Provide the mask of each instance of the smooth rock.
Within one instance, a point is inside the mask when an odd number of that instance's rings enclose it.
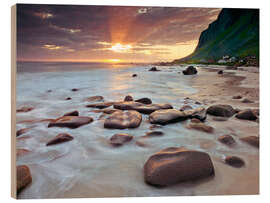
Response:
[[[151,156],[147,161],[144,166],[144,178],[145,182],[151,185],[160,186],[166,186],[178,183],[185,181],[192,181],[212,176],[214,175],[214,169],[213,164],[210,157],[207,153],[198,151],[187,150],[182,148],[176,148],[174,147],[165,149]]]
[[[165,134],[161,131],[150,131],[152,132],[148,132],[144,135],[146,136],[142,136],[143,138],[152,137],[157,137],[162,136]]]
[[[192,75],[197,74],[197,69],[193,66],[189,66],[184,70],[181,72],[185,75]]]
[[[231,146],[236,144],[235,140],[234,139],[231,135],[223,135],[219,137],[218,140],[220,142],[228,146]]]
[[[246,120],[250,120],[254,121],[258,118],[255,114],[254,111],[253,111],[250,109],[245,109],[247,110],[240,111],[240,112],[236,114],[236,118]]]
[[[183,121],[187,119],[187,117],[185,113],[175,109],[167,109],[163,110],[158,110],[154,112],[149,115],[149,120],[151,124],[158,124],[163,125],[180,121]]]
[[[112,114],[107,118],[105,120],[104,124],[104,128],[117,129],[134,128],[139,127],[140,124],[142,120],[142,118],[141,114],[136,111],[130,110],[132,111],[128,111],[122,112],[124,111],[118,111]]]
[[[50,122],[48,126],[49,128],[52,127],[62,127],[73,128],[78,128],[79,127],[90,123],[93,122],[93,118],[89,117],[77,116],[64,116]]]
[[[24,189],[26,187],[32,182],[32,178],[30,170],[28,166],[24,165],[20,165],[16,167],[16,176],[17,176],[16,178],[17,182],[16,180],[17,186],[17,193],[18,193]]]
[[[250,136],[246,137],[240,138],[240,140],[248,144],[257,148],[259,148],[259,137],[255,136]]]
[[[207,110],[207,114],[209,114],[215,116],[226,117],[230,117],[234,115],[235,114],[235,110],[231,107],[233,106],[228,105],[224,105],[218,104],[219,105],[214,105],[210,106]]]
[[[183,111],[188,118],[193,119],[191,118],[196,118],[200,120],[201,121],[205,121],[207,117],[207,116],[205,108],[201,107],[198,108],[189,110],[187,110]]]
[[[63,115],[64,116],[79,116],[79,112],[75,110],[76,111],[69,112]]]
[[[58,144],[65,142],[67,142],[73,140],[74,138],[70,135],[66,133],[61,133],[59,134],[54,138],[49,141],[46,145],[47,146]]]
[[[25,112],[23,113],[31,111],[35,108],[31,107],[23,107],[21,108],[16,110],[17,113],[20,113]]]
[[[133,138],[133,136],[125,133],[119,133],[121,134],[116,134],[111,137],[110,140],[110,144],[114,145],[115,146],[120,146],[127,142],[131,141]]]
[[[97,102],[105,100],[104,99],[104,97],[102,96],[93,96],[89,97],[83,100],[85,101],[92,102]]]
[[[133,97],[129,95],[127,95],[124,99],[124,101],[133,101]]]
[[[152,103],[151,99],[147,98],[143,98],[135,100],[135,102],[138,102],[144,104],[152,104]]]
[[[107,108],[115,104],[117,102],[104,102],[100,103],[90,104],[86,105],[86,107],[102,109]]]
[[[241,158],[234,156],[227,156],[225,159],[225,163],[233,167],[239,168],[244,166],[245,164],[245,163]]]
[[[205,124],[200,122],[201,123],[195,123],[194,122],[190,123],[187,127],[187,128],[192,129],[198,130],[201,131],[208,133],[212,133],[214,130],[214,128]]]

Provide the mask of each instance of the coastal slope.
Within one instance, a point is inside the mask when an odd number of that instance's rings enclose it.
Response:
[[[221,11],[217,19],[208,26],[208,28],[201,33],[198,44],[194,52],[190,55],[184,58],[175,60],[174,63],[185,62],[189,62],[196,63],[204,61],[205,62],[215,62],[221,58],[226,55],[242,58],[249,56],[255,56],[258,61],[259,57],[259,9],[233,9],[225,8],[221,10]]]

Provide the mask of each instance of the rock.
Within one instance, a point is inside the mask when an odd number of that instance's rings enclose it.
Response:
[[[163,150],[151,156],[147,161],[144,166],[144,178],[145,182],[151,185],[158,186],[166,186],[178,183],[185,181],[192,181],[212,176],[214,175],[214,169],[213,164],[210,157],[207,153],[198,151],[187,150],[185,149],[172,147]]]
[[[161,71],[159,70],[155,67],[150,68],[148,71]]]
[[[256,116],[254,112],[250,109],[245,109],[247,110],[240,111],[240,112],[236,114],[236,118],[240,119],[249,120],[255,121],[258,117]]]
[[[110,143],[115,146],[120,146],[127,142],[131,141],[133,138],[133,136],[125,133],[120,133],[122,134],[117,134],[113,135],[110,139]]]
[[[248,144],[257,148],[259,148],[259,137],[255,136],[250,136],[246,137],[240,138],[240,140]]]
[[[124,99],[124,101],[133,101],[133,97],[129,95],[127,95]]]
[[[104,102],[100,103],[90,104],[86,105],[86,107],[95,108],[102,109],[107,108],[115,104],[117,102]]]
[[[147,132],[145,136],[141,136],[144,138],[151,137],[163,136],[165,134],[161,131],[150,131],[152,132]]]
[[[16,133],[16,137],[17,137],[25,133],[31,129],[32,128],[25,128],[18,130]]]
[[[156,124],[165,125],[167,124],[176,122],[186,120],[187,118],[187,117],[185,113],[175,109],[167,109],[165,110],[158,110],[154,112],[149,115],[149,120],[151,124]]]
[[[216,73],[219,74],[223,74],[223,70],[220,70]]]
[[[207,114],[209,114],[215,116],[226,117],[230,117],[234,115],[235,114],[235,110],[229,105],[225,105],[217,104],[219,105],[214,105],[210,106],[207,110]]]
[[[32,111],[34,108],[32,107],[23,107],[21,108],[16,110],[17,113],[26,112]]]
[[[218,141],[228,146],[231,146],[236,144],[236,143],[233,137],[229,135],[223,135],[222,137],[221,135],[218,139]]]
[[[195,104],[200,105],[201,105],[201,102],[197,101],[196,100]]]
[[[243,97],[240,95],[236,95],[231,98],[233,99],[241,99]]]
[[[193,123],[195,122],[191,123],[187,126],[187,128],[192,129],[198,130],[201,131],[208,133],[212,133],[214,130],[214,128],[205,124],[200,122],[201,123]]]
[[[90,123],[93,122],[93,118],[89,117],[77,116],[64,116],[50,122],[48,126],[49,128],[52,127],[65,127],[73,129],[73,128],[77,128],[79,127]]]
[[[71,97],[67,97],[67,98],[64,99],[66,100],[71,100],[72,98]]]
[[[52,92],[52,90],[47,90],[48,93]]]
[[[189,110],[187,110],[183,111],[188,118],[193,119],[191,118],[196,118],[200,120],[201,121],[205,121],[207,116],[206,113],[206,112],[205,108],[201,107],[198,108]]]
[[[225,117],[213,117],[212,120],[217,121],[227,121],[229,119]]]
[[[28,166],[24,165],[20,165],[16,167],[16,174],[17,192],[18,193],[24,189],[26,187],[32,182],[32,178],[30,170]]]
[[[139,126],[142,120],[142,118],[141,114],[136,111],[130,110],[132,111],[128,111],[122,112],[124,111],[118,111],[112,114],[107,118],[106,119],[104,123],[104,128],[116,129],[135,128]]]
[[[178,110],[182,111],[194,109],[189,105],[185,105],[183,106]]]
[[[80,90],[76,88],[74,88],[70,90],[74,92]]]
[[[75,111],[69,112],[63,115],[64,116],[79,116],[79,113],[76,109]]]
[[[164,109],[169,109],[174,108],[169,104],[151,104],[145,105],[141,103],[137,102],[122,102],[120,103],[114,104],[114,108],[116,109],[125,110],[134,110],[144,114],[149,114],[157,110]]]
[[[137,74],[133,74],[132,77],[137,77]]]
[[[185,75],[190,75],[197,74],[197,69],[193,66],[189,66],[184,70],[181,72]]]
[[[138,146],[143,147],[149,147],[149,145],[144,143],[145,142],[143,142],[139,140],[138,140],[134,143]]]
[[[162,125],[161,125],[154,124],[150,126],[149,129],[152,130],[158,128],[162,128]]]
[[[137,102],[144,104],[152,104],[152,103],[151,99],[147,98],[142,98],[134,101]]]
[[[105,100],[104,99],[104,97],[102,96],[93,96],[89,97],[83,100],[85,101],[92,102],[97,102]]]
[[[242,100],[242,103],[254,103],[254,102],[246,98]]]
[[[16,149],[16,157],[23,156],[31,152],[30,150],[24,149]]]
[[[238,108],[233,109],[235,110],[235,113],[239,113],[241,110]]]
[[[234,156],[227,156],[225,159],[225,163],[233,167],[239,168],[244,166],[245,164],[245,163],[241,158]]]
[[[59,134],[54,138],[49,141],[46,145],[47,146],[58,144],[65,142],[67,142],[73,140],[74,138],[70,135],[66,133],[61,133]]]
[[[192,118],[191,121],[193,123],[201,123],[201,121],[200,120],[196,118]]]

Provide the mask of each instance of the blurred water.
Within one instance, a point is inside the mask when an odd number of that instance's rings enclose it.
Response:
[[[152,196],[224,194],[225,190],[242,177],[252,168],[258,153],[254,148],[246,152],[240,142],[238,148],[230,149],[217,142],[217,136],[226,132],[218,129],[213,135],[192,130],[185,129],[186,122],[168,125],[158,129],[164,132],[165,136],[150,138],[139,138],[149,131],[150,124],[147,115],[143,115],[143,121],[139,128],[127,130],[111,130],[102,128],[104,120],[98,120],[100,114],[91,112],[85,105],[89,103],[83,100],[88,97],[99,95],[103,96],[106,101],[121,101],[127,94],[131,95],[136,99],[144,97],[152,98],[153,103],[171,103],[176,109],[184,105],[185,94],[198,92],[190,86],[192,78],[198,76],[185,76],[178,74],[184,67],[177,66],[165,67],[159,72],[148,72],[149,66],[99,66],[95,64],[37,64],[21,63],[17,76],[17,108],[28,106],[35,107],[32,111],[25,113],[17,113],[17,129],[28,127],[34,127],[19,138],[25,137],[25,139],[17,139],[17,148],[23,148],[32,151],[26,155],[17,158],[17,165],[26,164],[30,167],[33,178],[32,184],[20,193],[19,198],[102,197],[127,196]],[[146,185],[143,180],[143,165],[152,154],[164,148],[185,146],[189,148],[208,152],[214,161],[217,175],[213,180],[195,184],[186,183],[160,189]],[[55,118],[74,110],[78,110],[82,116],[90,116],[94,118],[94,122],[76,129],[58,128],[47,128],[47,123],[19,123],[25,120],[35,120],[47,118]],[[231,153],[235,152],[250,160],[250,166],[240,172],[217,161],[227,152]],[[128,133],[134,136],[133,141],[121,147],[114,148],[108,144],[109,137],[118,132]],[[74,136],[74,140],[63,144],[48,147],[44,144],[61,132],[66,132]],[[144,142],[148,147],[142,147],[135,145],[137,140]],[[188,104],[194,107],[198,106],[193,100]],[[77,88],[80,90],[72,93],[71,88]],[[64,100],[69,96],[73,100]],[[133,78],[134,73],[139,76]],[[222,171],[226,171],[225,176]]]

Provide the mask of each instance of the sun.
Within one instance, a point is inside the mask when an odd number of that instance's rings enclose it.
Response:
[[[124,45],[121,44],[121,43],[117,43],[110,48],[108,49],[114,51],[114,52],[123,53],[128,52],[132,47],[132,46],[128,44]]]
[[[108,63],[118,63],[122,61],[119,59],[106,59],[105,62]]]

